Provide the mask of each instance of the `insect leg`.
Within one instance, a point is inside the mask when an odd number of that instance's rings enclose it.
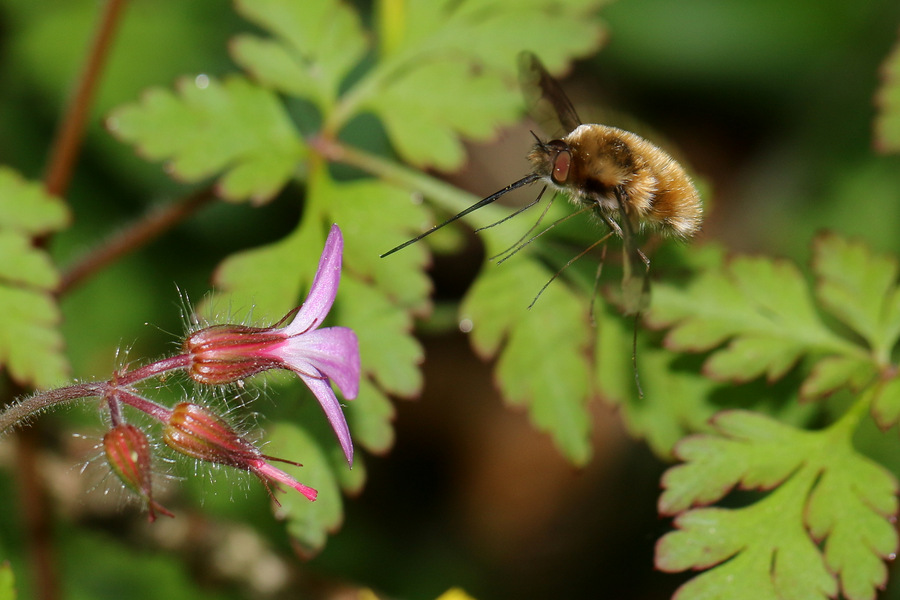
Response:
[[[614,234],[610,232],[589,246],[583,251],[571,259],[550,278],[544,285],[529,305],[529,309],[534,306],[538,299],[550,284],[568,267],[593,249],[604,242]]]

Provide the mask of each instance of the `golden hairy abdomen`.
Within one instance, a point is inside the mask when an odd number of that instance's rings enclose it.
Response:
[[[576,201],[596,203],[601,210],[618,213],[618,205],[613,192],[615,187],[622,186],[626,193],[625,210],[629,219],[638,227],[648,226],[668,235],[685,238],[691,237],[699,230],[702,214],[700,198],[690,178],[678,162],[658,147],[633,133],[604,125],[592,124],[580,126],[563,139],[572,148],[573,168],[566,189],[576,196]]]

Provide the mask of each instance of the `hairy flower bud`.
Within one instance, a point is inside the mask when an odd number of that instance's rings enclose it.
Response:
[[[179,452],[193,458],[240,468],[246,468],[247,461],[260,455],[259,450],[252,444],[240,436],[222,419],[203,406],[185,402],[177,405],[174,409],[164,432],[164,442]]]
[[[184,352],[192,357],[188,372],[189,376],[199,383],[211,385],[221,385],[245,379],[266,370],[283,366],[281,361],[269,353],[273,348],[286,343],[285,336],[275,330],[238,325],[215,325],[198,331],[187,337],[184,344]]]
[[[171,517],[174,515],[152,499],[151,462],[149,444],[143,432],[133,425],[123,423],[115,427],[106,433],[103,440],[104,451],[108,462],[121,481],[130,489],[138,494],[148,504],[148,518],[151,523],[156,519],[156,511]]]
[[[316,500],[317,490],[299,483],[286,473],[270,465],[266,460],[273,460],[301,466],[298,463],[265,455],[252,443],[239,435],[228,423],[205,407],[184,401],[174,408],[164,431],[164,442],[177,451],[196,459],[229,466],[252,472],[262,481],[273,500],[277,503],[269,486],[270,482],[280,483],[290,486],[311,500]]]

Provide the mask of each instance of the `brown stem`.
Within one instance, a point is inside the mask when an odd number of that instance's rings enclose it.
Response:
[[[65,271],[56,295],[61,295],[69,291],[94,273],[113,262],[121,256],[147,243],[197,211],[200,207],[216,198],[211,188],[206,188],[184,198],[180,201],[153,209],[141,220],[136,222],[90,252]]]
[[[39,428],[28,428],[18,432],[16,439],[16,452],[17,474],[21,515],[26,533],[26,545],[30,559],[35,598],[42,600],[57,600],[60,596],[58,574],[55,562],[54,543],[50,508],[37,456],[41,444]]]
[[[68,188],[74,166],[81,147],[87,120],[103,67],[109,53],[109,49],[113,36],[116,31],[124,0],[109,0],[106,4],[94,37],[84,69],[78,81],[78,86],[68,106],[60,128],[53,143],[45,179],[45,189],[53,195],[63,196]]]
[[[85,67],[52,146],[45,176],[45,189],[55,196],[63,196],[68,188],[73,168],[82,143],[86,122],[103,66],[109,53],[110,42],[117,27],[124,0],[109,0],[106,4],[86,62]],[[52,524],[49,504],[36,459],[40,429],[35,427],[17,436],[17,466],[23,517],[34,576],[36,597],[42,600],[56,600],[60,598],[59,577],[54,554]]]

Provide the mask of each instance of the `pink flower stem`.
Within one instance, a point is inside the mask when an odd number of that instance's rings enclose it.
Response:
[[[169,371],[186,368],[190,365],[191,357],[186,354],[183,354],[172,357],[163,359],[134,369],[126,372],[117,373],[110,382],[118,387],[124,387],[133,385],[141,381],[161,375]]]
[[[102,397],[108,400],[113,421],[121,419],[117,403],[124,403],[163,421],[168,420],[171,410],[135,394],[129,387],[139,382],[175,370],[189,366],[190,359],[189,355],[179,355],[136,368],[130,371],[117,373],[108,381],[77,384],[56,389],[38,392],[11,404],[0,412],[0,436],[18,424],[44,410],[55,406],[90,397]]]

